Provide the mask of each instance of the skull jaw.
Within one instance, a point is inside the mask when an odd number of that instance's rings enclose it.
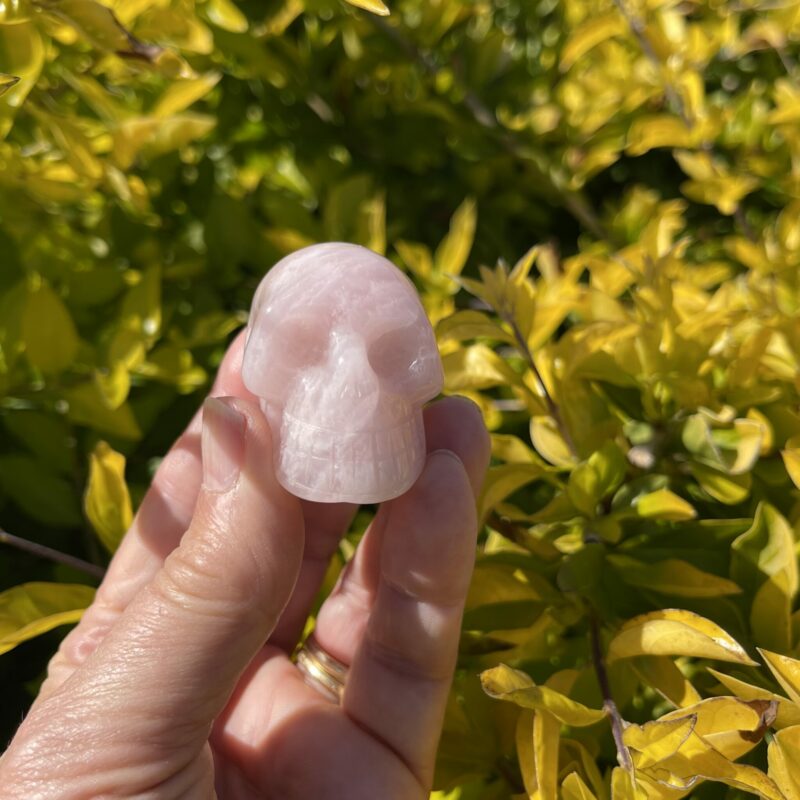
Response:
[[[423,469],[426,451],[424,428],[421,409],[409,409],[408,415],[391,426],[351,432],[326,428],[299,419],[262,402],[273,432],[273,460],[278,481],[289,492],[305,500],[327,503],[344,502],[359,504],[379,503],[401,495],[411,487]]]

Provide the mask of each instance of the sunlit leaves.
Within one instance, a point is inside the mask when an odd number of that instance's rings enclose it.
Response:
[[[642,655],[679,655],[721,660],[744,664],[756,664],[733,638],[711,620],[685,610],[667,609],[648,613],[631,619],[622,626],[610,643],[608,653],[610,660]]]
[[[67,584],[36,582],[21,584],[0,593],[0,654],[9,651],[22,642],[59,626],[77,622],[94,597],[94,589],[88,586]]]
[[[124,476],[125,458],[101,440],[90,455],[88,482],[84,496],[84,506],[85,512],[100,540],[109,551],[113,553],[132,522],[132,506]]]
[[[27,293],[21,321],[21,340],[24,345],[26,356],[31,365],[45,373],[54,373],[62,371],[71,365],[77,353],[79,345],[78,334],[67,307],[55,291],[40,279],[35,279]]]
[[[348,3],[359,8],[363,9],[380,16],[385,16],[390,14],[389,8],[380,0],[347,0]]]
[[[592,725],[605,717],[604,710],[591,709],[569,698],[560,692],[547,686],[536,686],[526,674],[502,665],[481,674],[481,681],[484,689],[489,695],[528,709],[547,712],[564,724],[580,727]]]

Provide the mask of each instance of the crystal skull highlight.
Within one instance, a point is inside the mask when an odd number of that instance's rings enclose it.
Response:
[[[342,243],[313,245],[285,257],[269,271],[256,292],[251,312],[242,371],[245,386],[258,397],[272,429],[275,467],[279,482],[293,494],[312,501],[367,503],[380,502],[400,495],[412,485],[422,470],[426,450],[421,406],[441,391],[444,376],[434,335],[413,284],[390,261],[363,247]]]

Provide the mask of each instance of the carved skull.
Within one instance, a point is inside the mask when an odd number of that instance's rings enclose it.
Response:
[[[252,306],[242,372],[245,386],[259,398],[272,428],[275,470],[280,483],[293,494],[312,501],[368,503],[385,501],[406,491],[421,473],[426,451],[421,405],[440,392],[444,377],[434,335],[412,283],[392,263],[364,247],[341,243],[313,245],[287,256],[269,271],[257,290]]]

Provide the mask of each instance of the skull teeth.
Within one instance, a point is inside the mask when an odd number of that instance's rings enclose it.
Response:
[[[418,475],[424,458],[425,444],[421,420],[410,416],[389,430],[346,432],[321,428],[284,413],[276,462],[283,483],[301,497],[324,502],[345,496],[352,502],[366,503],[386,499],[386,485],[398,487],[395,496],[408,488]]]

